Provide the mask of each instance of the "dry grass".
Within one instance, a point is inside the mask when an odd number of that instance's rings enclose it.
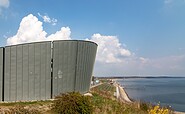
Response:
[[[94,108],[94,114],[126,114],[147,114],[148,105],[143,103],[142,106],[140,103],[136,102],[132,103],[133,104],[128,104],[120,102],[114,97],[114,92],[116,91],[116,87],[113,85],[107,82],[106,82],[101,85],[91,89],[91,91],[93,94],[92,101]]]

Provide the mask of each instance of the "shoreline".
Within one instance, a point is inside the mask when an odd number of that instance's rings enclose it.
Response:
[[[120,86],[120,84],[116,80],[114,80],[115,86],[116,88],[118,88],[118,90],[116,89],[116,93],[119,94],[117,97],[120,100],[127,103],[133,103],[133,101],[129,98],[129,96],[125,90],[124,87]],[[174,110],[174,114],[185,114],[185,112],[176,111]],[[121,92],[121,94],[119,93],[118,92]],[[117,92],[117,91],[119,91]]]
[[[132,99],[131,101],[128,95],[124,89],[124,88],[120,86],[120,84],[115,81],[114,85],[116,88],[116,95],[117,99],[121,100],[121,101],[129,103],[133,103]]]

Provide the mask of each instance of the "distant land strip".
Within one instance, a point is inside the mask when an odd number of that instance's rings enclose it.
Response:
[[[94,76],[95,78],[102,79],[127,79],[140,78],[157,78],[155,79],[160,78],[185,78],[185,77],[181,76]]]

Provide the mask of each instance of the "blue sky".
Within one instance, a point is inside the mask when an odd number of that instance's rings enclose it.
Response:
[[[20,39],[18,30],[24,30],[25,26],[21,28],[25,23],[22,22],[23,18],[24,18],[31,22],[34,17],[35,22],[42,22],[42,25],[35,26],[40,30],[45,32],[48,34],[43,34],[43,38],[53,39],[49,36],[52,34],[56,35],[56,32],[63,34],[67,32],[67,36],[61,36],[61,39],[88,39],[96,42],[100,45],[95,66],[94,73],[96,75],[163,75],[178,75],[185,76],[185,4],[185,0],[90,0],[92,1],[84,0],[54,0],[41,1],[35,0],[28,1],[16,0],[0,0],[0,37],[1,39],[0,46],[9,45],[7,40],[11,38],[15,38],[15,40],[11,39],[12,44],[14,43],[16,38]],[[30,40],[16,40],[16,43],[22,43],[32,41],[39,41],[37,40],[30,39],[31,36],[39,36],[37,35],[32,35],[27,38]],[[44,16],[49,18],[49,20],[44,20]],[[35,28],[30,26],[29,30]],[[24,33],[33,33],[28,31]],[[31,14],[33,16],[27,16]],[[105,47],[102,43],[105,43]],[[21,21],[22,25],[20,25]]]

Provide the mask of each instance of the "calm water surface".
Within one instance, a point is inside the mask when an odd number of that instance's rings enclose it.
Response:
[[[131,99],[139,100],[154,103],[159,103],[159,101],[161,105],[165,105],[170,106],[175,110],[177,111],[181,111],[185,112],[185,78],[144,78],[138,79],[124,79],[118,80],[118,84],[119,82],[125,89],[127,93]]]

